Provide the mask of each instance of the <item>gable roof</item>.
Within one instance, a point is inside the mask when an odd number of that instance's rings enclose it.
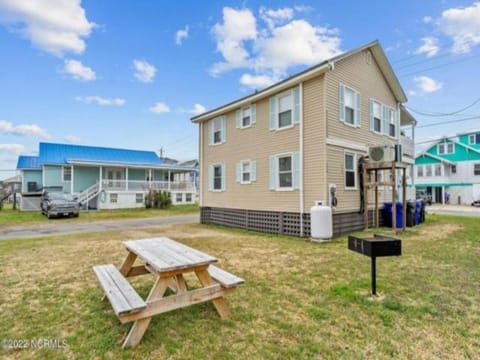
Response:
[[[28,170],[32,170],[36,169],[40,170],[41,168],[40,164],[39,163],[39,157],[37,156],[32,156],[22,155],[18,157],[17,165],[17,169]]]
[[[236,100],[198,115],[191,118],[191,122],[200,122],[208,120],[217,116],[223,113],[251,103],[284,90],[306,80],[314,77],[333,69],[334,63],[354,55],[367,49],[371,51],[379,67],[391,89],[397,101],[403,103],[407,101],[406,95],[401,86],[399,81],[394,72],[378,40],[376,40],[367,44],[347,52],[341,54],[326,60],[305,70],[255,93]]]
[[[455,165],[456,163],[438,156],[425,152],[423,152],[414,159],[416,159],[422,157],[429,157],[437,160],[451,165]]]

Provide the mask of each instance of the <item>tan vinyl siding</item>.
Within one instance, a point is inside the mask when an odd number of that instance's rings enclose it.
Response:
[[[376,63],[374,57],[371,58],[371,64],[367,64],[366,59],[367,50],[335,63],[334,71],[328,72],[325,76],[326,85],[327,127],[327,137],[331,139],[342,140],[365,146],[388,143],[395,144],[396,140],[385,135],[377,134],[370,131],[369,114],[369,99],[373,98],[396,110],[397,106],[395,99],[384,77]],[[347,149],[336,146],[327,146],[328,171],[327,184],[337,184],[337,193],[338,205],[334,212],[358,211],[360,207],[360,197],[359,184],[357,175],[357,190],[345,190],[344,169],[344,152],[357,153],[357,162],[359,157],[367,154],[357,150]],[[339,87],[341,83],[359,92],[361,96],[361,121],[359,129],[348,125],[339,120]],[[384,199],[385,195],[381,194],[379,198]]]
[[[202,206],[211,207],[220,207],[259,210],[286,211],[299,212],[299,190],[291,191],[269,191],[269,157],[273,155],[299,151],[299,125],[283,130],[269,131],[269,97],[256,103],[256,123],[249,128],[241,129],[236,129],[235,111],[227,113],[227,124],[226,143],[219,145],[208,145],[208,121],[203,124],[203,141],[202,177],[201,182],[203,198]],[[226,169],[226,190],[222,192],[213,192],[208,190],[208,169],[211,164],[224,162]],[[243,185],[236,182],[236,164],[242,160],[254,160],[257,164],[257,179],[255,183]]]
[[[315,201],[319,200],[328,201],[327,193],[326,174],[326,149],[325,134],[326,130],[325,115],[324,86],[324,75],[303,83],[304,136],[304,211],[309,212]]]

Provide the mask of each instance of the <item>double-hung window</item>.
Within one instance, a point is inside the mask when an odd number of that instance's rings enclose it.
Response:
[[[426,175],[427,177],[432,176],[432,167],[431,165],[427,165],[425,166],[426,170]]]
[[[339,92],[340,116],[340,120],[346,124],[353,126],[359,127],[361,122],[361,106],[360,93],[340,83]]]
[[[345,171],[345,189],[356,189],[356,155],[351,153],[345,153],[344,167]]]
[[[382,133],[382,105],[380,102],[370,99],[369,108],[370,106],[370,126],[371,130],[377,133]]]
[[[477,134],[473,134],[469,135],[469,143],[470,145],[475,144],[480,144],[480,133],[475,133]]]
[[[436,176],[440,176],[442,175],[441,164],[435,164],[434,167],[434,175]]]
[[[270,98],[269,108],[270,116],[270,130],[277,130],[290,128],[299,123],[300,119],[301,106],[300,91],[299,87],[284,92]]]
[[[453,154],[454,152],[454,144],[452,143],[441,143],[439,144],[438,145],[438,153],[439,155],[448,154]]]
[[[456,165],[451,165],[451,172],[452,174],[456,174],[457,173],[457,169]]]
[[[396,137],[396,111],[391,108],[388,108],[387,106],[386,115],[387,113],[388,131],[388,135],[391,137]]]
[[[279,191],[284,190],[292,190],[300,188],[300,161],[299,152],[294,153],[275,155],[270,157],[270,189]]]
[[[476,163],[478,164],[474,164],[474,175],[476,176],[480,176],[480,163]]]
[[[236,180],[238,183],[245,184],[249,184],[256,181],[256,161],[246,160],[238,162],[236,168]]]
[[[252,104],[241,108],[237,110],[236,115],[236,128],[241,128],[239,129],[247,128],[251,126],[256,123],[256,104]]]
[[[70,166],[67,166],[63,167],[63,181],[66,182],[71,181],[72,179],[72,167]]]
[[[208,125],[209,137],[209,144],[211,145],[215,145],[224,143],[226,140],[226,119],[225,115],[220,117],[216,118],[209,121]]]
[[[209,172],[208,187],[209,191],[224,191],[225,189],[225,181],[226,177],[225,170],[225,166],[222,162],[218,164],[214,164],[209,166]]]
[[[417,165],[417,177],[422,177],[424,176],[423,165]]]

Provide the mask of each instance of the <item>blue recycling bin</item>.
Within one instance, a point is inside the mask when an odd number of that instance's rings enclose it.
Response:
[[[396,205],[396,228],[402,228],[403,226],[403,219],[402,215],[403,209],[403,203],[397,200]],[[385,212],[386,218],[385,216],[386,224],[387,226],[391,227],[392,225],[392,202],[385,202],[384,204]]]
[[[419,225],[421,222],[421,213],[423,205],[423,200],[421,199],[417,199],[416,202],[415,206],[414,219],[414,225]]]

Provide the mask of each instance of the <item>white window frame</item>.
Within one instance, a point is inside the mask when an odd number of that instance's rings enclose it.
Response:
[[[344,116],[344,119],[341,119],[341,114],[339,114],[339,117],[340,121],[346,125],[351,126],[349,127],[357,128],[361,127],[361,103],[357,105],[357,100],[359,97],[361,102],[361,96],[360,92],[353,88],[342,83],[340,83],[340,88],[344,90],[349,90],[353,92],[354,101],[353,124],[350,123],[346,121],[346,116]],[[344,114],[346,114],[345,108],[347,107],[345,104],[345,92],[343,95],[344,102],[343,100]],[[339,101],[340,103],[340,98]]]
[[[417,176],[418,178],[423,177],[424,177],[424,169],[423,165],[416,165],[417,167]]]
[[[278,154],[275,156],[276,160],[276,169],[277,171],[275,175],[277,177],[276,186],[276,191],[293,191],[294,189],[293,183],[294,181],[294,164],[293,153],[286,153],[282,154]],[[290,174],[291,172],[291,186],[287,187],[288,186],[281,187],[280,184],[280,159],[283,158],[287,158],[285,157],[290,157],[291,165]]]
[[[432,177],[433,175],[433,173],[432,164],[429,164],[425,165],[425,176],[428,177]]]
[[[281,131],[287,129],[293,128],[295,124],[294,123],[294,110],[295,104],[294,93],[293,89],[291,89],[277,95],[276,96],[275,100],[276,118],[276,131]],[[291,122],[289,125],[284,126],[280,127],[280,99],[287,96],[290,96],[291,102],[290,106]]]
[[[179,192],[177,192],[176,195],[175,199],[176,203],[182,203],[183,201],[183,193]]]
[[[433,165],[433,172],[434,176],[442,176],[442,164],[440,163],[438,163]],[[439,170],[439,174],[437,174],[437,170]]]
[[[386,113],[388,114],[388,118],[386,122],[388,125],[388,129],[385,129],[386,133],[387,136],[391,138],[396,139],[398,130],[397,128],[397,124],[396,113],[395,109],[385,105],[386,109],[387,109]],[[390,133],[390,126],[393,125],[394,127],[394,134],[393,137]]]
[[[224,182],[223,177],[224,179],[225,173],[224,175],[225,170],[225,166],[221,163],[211,164],[212,168],[212,182],[211,187],[212,185],[211,191],[216,192],[221,192],[225,190],[222,185]],[[215,169],[216,167],[220,167],[221,172],[220,183],[220,189],[216,189],[215,186]]]
[[[457,165],[451,165],[450,171],[452,175],[456,175],[457,173]]]
[[[136,204],[142,204],[144,201],[144,194],[142,193],[137,193],[135,194],[136,198]]]
[[[383,115],[383,106],[384,106],[381,102],[377,100],[372,98],[373,99],[369,99],[372,101],[372,112],[371,116],[373,120],[372,132],[376,133],[377,134],[383,134],[383,128],[384,124]],[[375,130],[375,113],[374,108],[375,104],[378,104],[379,108],[379,110],[380,130],[378,131]]]
[[[245,106],[240,109],[241,118],[240,121],[240,129],[244,129],[248,128],[252,126],[252,106],[250,105],[246,106]],[[250,110],[249,121],[248,125],[244,125],[243,121],[245,117],[244,114],[244,112],[248,109]]]
[[[113,203],[116,204],[118,203],[118,193],[110,193],[109,200],[109,202],[113,204]]]
[[[72,180],[73,171],[72,170],[72,166],[63,166],[62,169],[62,178],[63,182],[71,182]],[[70,178],[68,179],[65,178],[66,173],[67,174],[69,174]],[[70,171],[65,171],[68,170]]]
[[[473,175],[476,176],[480,176],[480,163],[475,163],[473,167]],[[474,169],[478,166],[479,167],[478,174],[476,174],[476,170]]]
[[[453,143],[449,142],[444,142],[446,143],[439,143],[437,146],[437,151],[439,155],[443,155],[454,154],[455,152],[455,148]],[[451,151],[449,151],[449,146],[451,146]],[[440,149],[443,149],[443,151],[440,151]]]
[[[477,144],[476,143],[476,134],[470,134],[469,137],[469,145]]]
[[[357,185],[358,181],[357,180],[358,176],[357,161],[357,154],[352,152],[346,151],[344,153],[344,189],[349,191],[352,190],[357,190]],[[354,186],[347,186],[347,178],[346,174],[348,170],[350,172],[354,171]],[[346,168],[346,159],[347,155],[349,156],[353,156],[353,170]]]
[[[251,184],[252,182],[252,161],[250,160],[245,160],[240,162],[240,175],[241,179],[240,183],[243,184]],[[248,173],[247,172],[244,172],[244,165],[248,165],[249,169],[248,174],[249,174],[249,180],[247,181],[244,180],[244,174]]]
[[[209,145],[213,146],[217,146],[222,144],[226,142],[226,127],[227,125],[225,116],[219,116],[209,121],[210,125],[208,126],[209,136]],[[220,132],[220,141],[216,142],[215,141],[215,133],[218,131]],[[219,124],[220,129],[219,130],[215,130],[215,124]]]

